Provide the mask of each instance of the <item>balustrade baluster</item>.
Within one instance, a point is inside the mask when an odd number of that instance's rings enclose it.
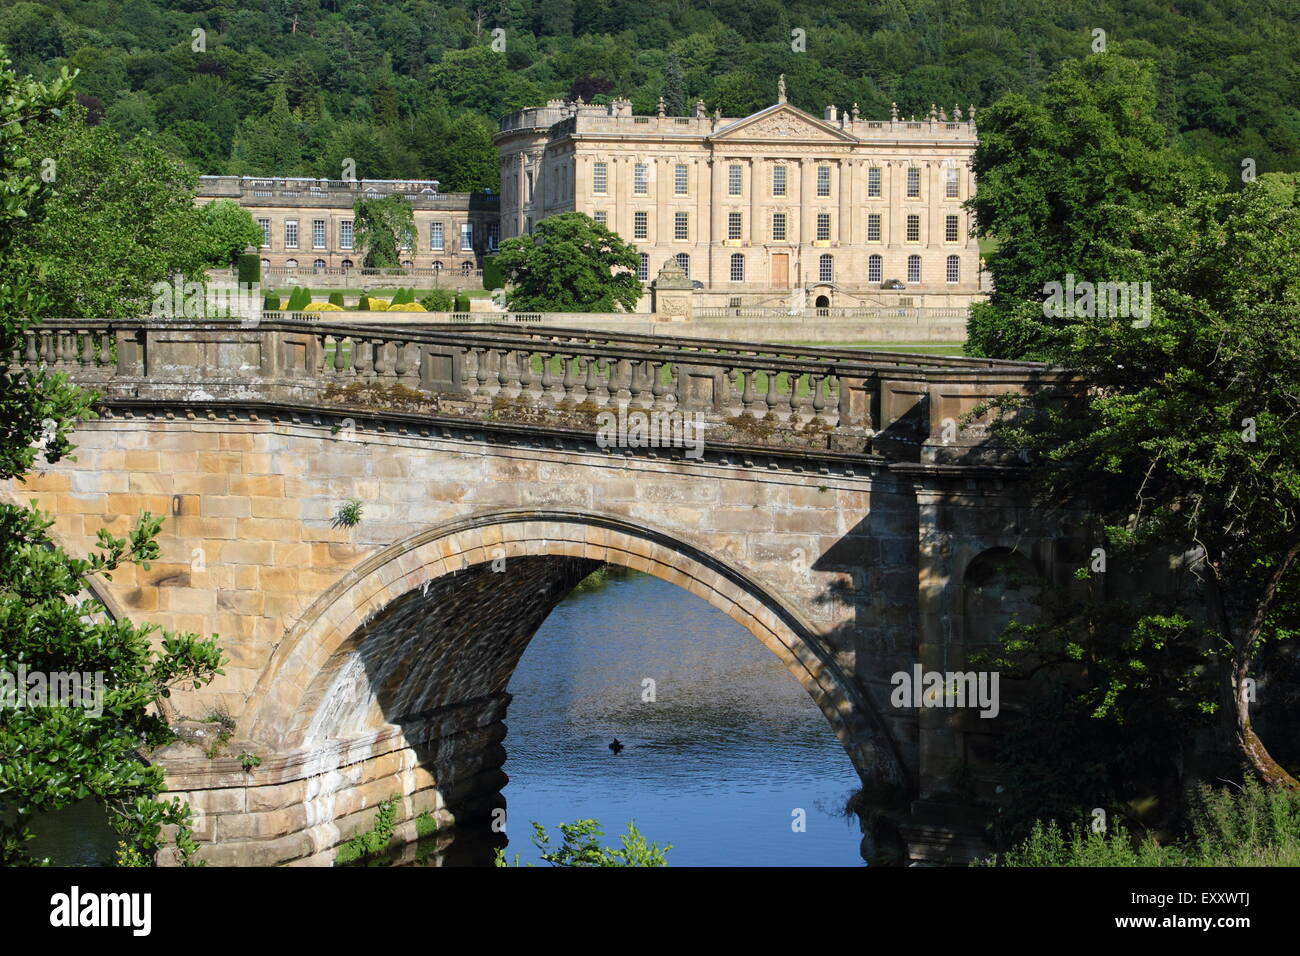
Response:
[[[521,394],[532,398],[532,386],[536,380],[532,366],[534,353],[530,348],[520,353],[519,385]]]
[[[89,367],[93,366],[95,363],[92,332],[84,331],[81,333],[82,343],[80,364]]]
[[[34,367],[39,363],[38,344],[39,333],[31,331],[25,332],[26,346],[24,359],[26,365]]]
[[[766,416],[775,418],[775,410],[779,401],[777,390],[777,381],[779,372],[770,369],[766,371],[768,388],[765,401],[767,407]]]
[[[407,368],[406,353],[407,343],[400,341],[395,341],[392,343],[394,359],[392,368],[393,376],[400,381],[407,377],[408,370]]]
[[[542,361],[542,375],[541,379],[542,399],[548,401],[554,401],[554,396],[552,390],[555,384],[555,380],[552,370],[552,360],[555,353],[543,351],[539,353]]]
[[[742,369],[741,373],[744,378],[743,391],[740,400],[742,413],[747,411],[752,413],[755,400],[755,395],[753,387],[753,381],[755,373],[754,369]]]
[[[496,378],[498,394],[504,394],[511,381],[511,376],[509,373],[509,361],[513,351],[508,349],[503,349],[498,353],[499,355]]]
[[[577,382],[574,369],[577,360],[576,356],[565,355],[563,358],[565,371],[562,383],[563,397],[566,399],[573,397]]]
[[[646,360],[635,360],[630,363],[630,375],[628,387],[630,405],[640,408],[649,408],[653,401],[648,397],[649,387],[649,374]]]
[[[652,386],[651,390],[653,399],[650,407],[658,407],[663,404],[662,399],[668,390],[667,386],[662,381],[662,377],[659,373],[659,368],[665,363],[652,361],[648,363],[650,365]]]
[[[390,377],[392,370],[388,357],[388,341],[380,338],[369,341],[371,356],[369,361],[370,369],[376,379]]]
[[[822,418],[822,411],[825,407],[826,401],[822,391],[822,384],[824,376],[820,374],[810,375],[810,380],[812,399],[811,405],[813,412],[813,419],[818,420]]]

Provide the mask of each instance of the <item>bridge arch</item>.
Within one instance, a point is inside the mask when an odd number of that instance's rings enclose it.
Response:
[[[392,725],[413,713],[428,713],[453,702],[437,699],[439,693],[479,698],[501,694],[536,627],[579,580],[603,562],[628,567],[676,584],[730,616],[771,650],[807,691],[827,719],[863,780],[894,793],[908,790],[897,749],[874,706],[843,671],[813,629],[777,595],[718,558],[674,538],[611,516],[567,511],[509,511],[456,520],[416,533],[361,562],[315,601],[287,632],[253,691],[239,729],[240,735],[281,750],[312,750]],[[474,577],[493,584],[494,561],[504,570],[524,568],[526,585],[542,584],[533,620],[519,616],[521,632],[502,637],[509,649],[494,656],[461,647],[430,665],[393,637],[430,624],[417,602],[445,587],[465,587]],[[544,580],[528,569],[544,558],[559,575]],[[469,605],[445,611],[462,622],[476,611]],[[474,674],[470,679],[445,672],[456,668]],[[422,682],[435,686],[437,691],[419,691]]]

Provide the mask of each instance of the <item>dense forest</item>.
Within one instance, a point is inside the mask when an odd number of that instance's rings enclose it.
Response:
[[[0,3],[0,39],[19,72],[47,79],[63,65],[80,71],[76,86],[91,123],[106,122],[125,136],[146,135],[202,173],[339,176],[344,157],[355,159],[357,177],[438,179],[452,191],[497,186],[491,135],[501,113],[557,97],[630,97],[637,112],[651,112],[662,95],[671,113],[684,114],[698,98],[724,115],[743,116],[775,101],[775,75],[786,73],[791,102],[817,114],[830,102],[883,118],[894,101],[905,115],[927,113],[931,104],[987,106],[1008,91],[1034,96],[1059,61],[1092,53],[1100,28],[1108,50],[1154,62],[1160,120],[1173,140],[1231,174],[1249,157],[1259,172],[1300,169],[1300,9],[1292,0],[1113,0],[1087,3],[1070,0],[492,0],[460,6],[453,0],[88,0]]]

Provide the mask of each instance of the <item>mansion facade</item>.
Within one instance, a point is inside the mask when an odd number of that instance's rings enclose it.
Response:
[[[558,101],[506,115],[495,138],[501,164],[501,237],[524,235],[547,216],[573,211],[587,214],[639,248],[641,280],[649,283],[671,259],[696,283],[700,305],[726,307],[964,306],[981,297],[980,257],[965,204],[975,190],[970,161],[976,142],[973,107],[967,117],[958,106],[952,117],[933,109],[927,119],[868,120],[830,105],[820,119],[786,103],[783,80],[776,104],[742,119],[709,116],[700,101],[690,117],[655,116],[635,116],[627,99],[603,106]]]
[[[466,276],[479,274],[484,256],[496,251],[499,238],[498,196],[488,193],[441,193],[438,181],[340,180],[225,176],[201,176],[197,202],[232,199],[248,210],[262,230],[261,254],[263,270],[306,273],[353,269],[362,265],[362,257],[354,248],[354,205],[357,198],[402,194],[412,206],[415,234],[401,249],[401,265],[413,269],[447,270]]]

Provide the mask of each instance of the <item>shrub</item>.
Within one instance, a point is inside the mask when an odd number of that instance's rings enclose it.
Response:
[[[470,299],[468,295],[457,292],[455,299],[455,307],[454,311],[461,312],[468,312],[470,309]]]
[[[389,311],[389,302],[385,300],[376,298],[370,298],[368,301],[370,311]]]
[[[394,305],[409,303],[414,301],[413,289],[399,288],[390,303]]]
[[[455,305],[455,298],[451,290],[441,289],[433,289],[420,302],[428,312],[449,312],[453,310]]]
[[[245,253],[238,256],[236,262],[238,283],[246,283],[251,286],[260,283],[260,277],[261,261],[258,255]]]
[[[303,311],[312,301],[311,291],[304,287],[295,287],[292,291],[285,310],[290,312]]]
[[[388,312],[426,312],[425,307],[418,303],[412,302],[406,302],[399,304],[395,303],[389,306]]]
[[[368,296],[364,292],[359,296],[358,301],[357,310],[362,311],[367,311],[370,307],[370,301]]]
[[[483,288],[489,291],[504,287],[505,283],[503,271],[497,266],[495,254],[484,257],[483,264]]]
[[[264,296],[263,311],[277,311],[281,309],[281,302],[278,296],[268,295]]]
[[[344,311],[343,307],[331,302],[311,302],[302,311],[307,312]]]
[[[344,309],[345,303],[343,293],[340,291],[336,291],[329,293],[328,302],[339,307],[340,309]]]
[[[1037,822],[1028,838],[1006,853],[985,863],[1011,867],[1121,866],[1144,867],[1197,866],[1300,866],[1300,793],[1266,786],[1248,778],[1240,788],[1213,788],[1202,784],[1190,801],[1190,833],[1177,843],[1161,845],[1148,836],[1136,840],[1118,820],[1102,835],[1082,826],[1067,835],[1053,820],[1045,827]]]

